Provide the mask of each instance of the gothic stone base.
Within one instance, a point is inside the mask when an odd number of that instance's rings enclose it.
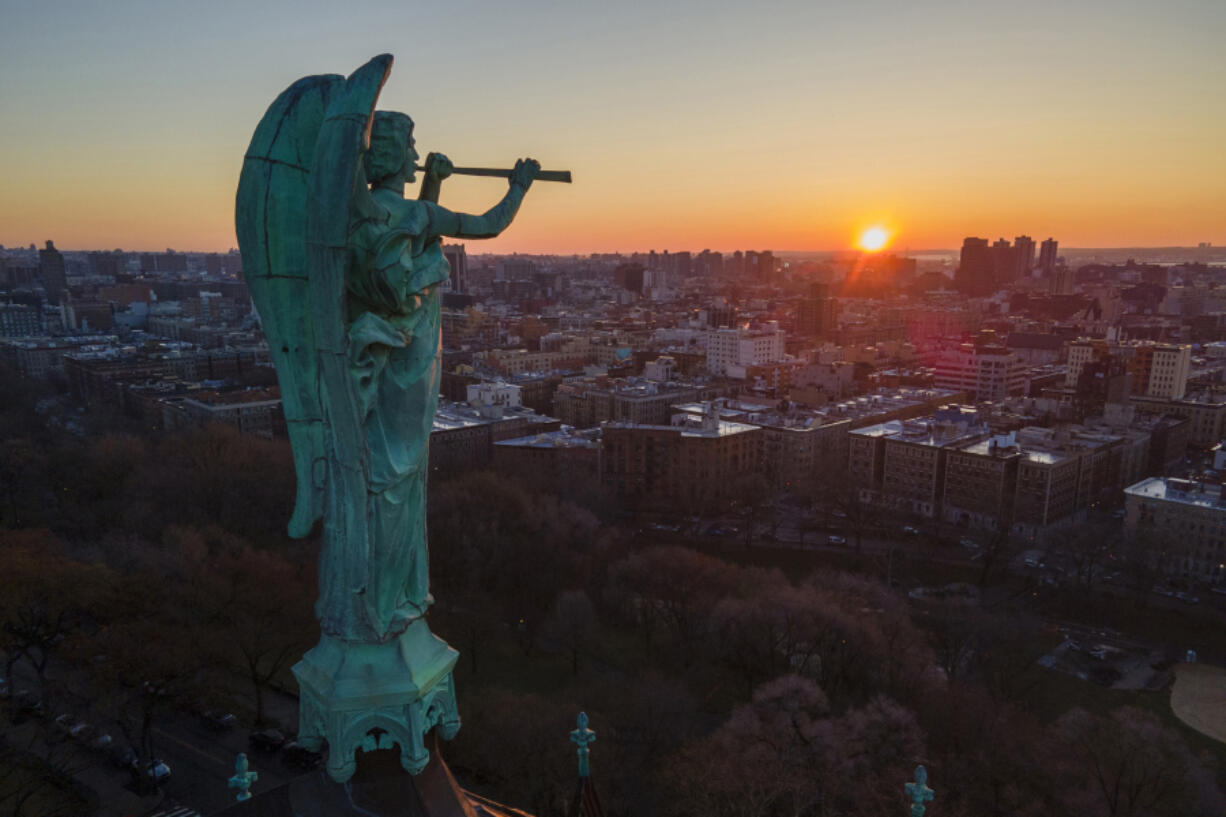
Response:
[[[453,738],[460,726],[451,672],[459,653],[430,632],[424,619],[417,619],[397,638],[381,644],[347,643],[326,635],[292,668],[300,688],[299,743],[316,752],[326,740],[329,750],[327,772],[332,779],[342,784],[355,774],[357,750],[371,751],[400,745],[400,765],[411,774],[421,773],[430,758],[423,737],[434,726],[445,740]]]

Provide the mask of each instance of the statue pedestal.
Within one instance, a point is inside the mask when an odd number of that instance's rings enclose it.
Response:
[[[433,727],[445,739],[453,738],[460,726],[451,672],[459,653],[430,632],[424,619],[415,619],[401,636],[384,643],[350,643],[325,635],[292,669],[300,687],[299,743],[315,751],[326,741],[329,747],[327,772],[334,781],[345,782],[355,773],[357,750],[372,751],[400,746],[400,765],[411,774],[421,773],[430,758],[423,737]]]

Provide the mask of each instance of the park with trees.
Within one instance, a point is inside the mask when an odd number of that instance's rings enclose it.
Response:
[[[1223,814],[1223,747],[1172,718],[1164,691],[1124,693],[1061,676],[1036,663],[1055,638],[1043,617],[1083,615],[1090,603],[1101,620],[1161,619],[1136,600],[1094,600],[1092,587],[1051,598],[1049,610],[1035,610],[1024,587],[983,594],[979,604],[917,604],[890,584],[879,560],[867,554],[833,563],[819,553],[784,559],[761,547],[696,548],[603,508],[535,489],[532,482],[480,471],[430,485],[431,628],[462,652],[455,675],[464,727],[443,752],[462,785],[542,817],[565,814],[576,782],[573,749],[566,736],[583,709],[600,737],[593,750],[593,774],[609,814],[716,815],[894,815],[905,809],[903,787],[919,762],[927,767],[942,816]],[[169,711],[209,698],[254,726],[269,720],[265,696],[295,693],[290,667],[314,641],[317,537],[294,541],[284,533],[295,490],[288,443],[243,437],[225,426],[150,435],[101,418],[86,418],[84,431],[68,432],[56,401],[6,370],[0,373],[0,421],[7,430],[0,462],[0,640],[7,679],[24,666],[49,712],[59,699],[83,700],[145,759],[156,756],[154,725]],[[31,815],[72,772],[47,751],[7,744],[0,753],[0,814]],[[976,566],[961,579],[986,585],[1007,580]],[[1186,613],[1185,627],[1211,629],[1216,622]],[[1080,538],[1067,544],[1077,558],[1092,559]]]

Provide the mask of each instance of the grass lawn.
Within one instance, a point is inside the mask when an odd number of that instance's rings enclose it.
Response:
[[[1226,669],[1200,664],[1178,664],[1176,668],[1176,680],[1171,695],[1171,707],[1176,716],[1194,729],[1220,742],[1226,742]]]
[[[1158,691],[1134,690],[1112,690],[1052,669],[1040,668],[1039,681],[1022,702],[1027,709],[1045,722],[1052,722],[1070,709],[1078,707],[1102,716],[1122,706],[1132,706],[1155,714],[1164,724],[1176,730],[1194,752],[1208,751],[1215,759],[1219,769],[1226,769],[1226,745],[1195,730],[1176,717],[1172,709],[1169,687]]]

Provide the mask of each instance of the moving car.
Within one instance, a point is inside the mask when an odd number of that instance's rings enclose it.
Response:
[[[220,731],[228,730],[237,725],[237,717],[231,713],[218,710],[208,710],[200,715],[205,724],[211,728]]]

